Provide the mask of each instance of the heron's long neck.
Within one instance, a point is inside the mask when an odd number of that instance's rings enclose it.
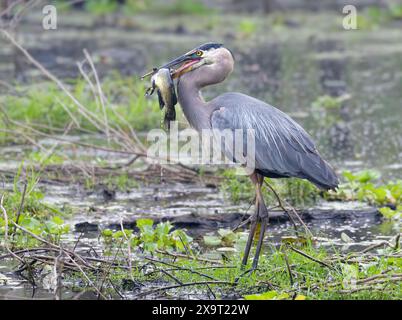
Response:
[[[178,99],[183,111],[185,116],[192,127],[199,131],[202,129],[210,128],[210,109],[208,105],[203,98],[200,91],[201,88],[197,86],[194,82],[190,81],[183,76],[183,77],[179,79],[178,86]]]

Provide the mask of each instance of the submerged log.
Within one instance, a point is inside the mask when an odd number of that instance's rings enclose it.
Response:
[[[251,215],[249,214],[238,213],[216,214],[206,214],[190,213],[192,214],[164,216],[137,216],[123,222],[124,228],[131,229],[136,229],[136,222],[138,219],[147,218],[151,219],[156,223],[164,222],[168,221],[173,224],[175,228],[180,229],[182,228],[199,233],[217,230],[220,228],[234,228]],[[350,209],[322,209],[316,208],[299,210],[298,213],[304,222],[316,220],[333,220],[368,219],[376,222],[380,222],[382,217],[378,209],[374,207],[366,207],[368,208]],[[290,221],[288,215],[283,211],[280,210],[270,211],[270,224],[276,224],[285,223]],[[83,230],[83,226],[87,227],[89,224],[92,231],[97,229],[97,223],[80,223],[75,226],[76,231]],[[121,227],[119,221],[108,223],[106,227],[117,230]]]

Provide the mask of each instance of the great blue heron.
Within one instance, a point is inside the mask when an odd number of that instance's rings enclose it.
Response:
[[[261,188],[265,177],[274,178],[283,178],[296,177],[308,180],[321,189],[327,190],[336,188],[339,180],[330,165],[322,159],[311,138],[302,127],[286,114],[276,108],[257,99],[240,93],[225,93],[207,102],[203,98],[200,91],[204,87],[222,82],[232,72],[234,65],[234,58],[231,52],[221,44],[215,43],[208,43],[198,47],[160,67],[171,69],[173,78],[177,78],[178,99],[185,116],[192,127],[199,131],[206,129],[230,130],[241,129],[253,129],[255,133],[255,169],[250,176],[256,191],[255,213],[252,217],[250,231],[242,262],[244,267],[247,263],[257,224],[261,223],[260,233],[252,266],[252,270],[256,270],[268,219],[268,211],[264,201]],[[158,68],[143,77],[156,72]]]

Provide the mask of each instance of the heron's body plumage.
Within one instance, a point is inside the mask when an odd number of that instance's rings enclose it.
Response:
[[[309,180],[320,188],[325,189],[335,188],[338,184],[338,180],[332,168],[322,158],[318,152],[313,141],[307,132],[289,116],[278,109],[257,99],[240,93],[225,93],[212,100],[207,104],[214,110],[211,114],[211,128],[220,130],[229,129],[233,130],[238,129],[253,129],[255,134],[255,161],[256,171],[264,176],[273,178],[288,177],[295,177]]]

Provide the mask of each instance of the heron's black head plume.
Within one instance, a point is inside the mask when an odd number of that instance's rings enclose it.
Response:
[[[219,48],[223,46],[223,44],[219,43],[214,43],[210,42],[212,43],[206,43],[196,48],[197,49],[205,51],[207,51],[213,48],[215,49]]]

